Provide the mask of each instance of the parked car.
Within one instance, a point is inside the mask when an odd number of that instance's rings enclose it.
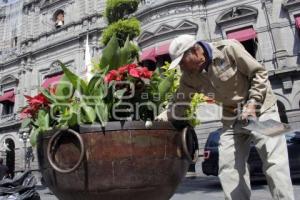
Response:
[[[202,170],[204,174],[209,175],[218,176],[218,161],[219,155],[218,148],[220,137],[220,133],[221,129],[219,129],[210,133],[204,148],[204,160],[202,163]],[[300,177],[300,129],[294,130],[286,134],[286,139],[288,148],[289,160],[290,167],[292,178]],[[249,165],[249,169],[251,177],[264,177],[262,170],[262,162],[256,149],[254,145],[252,145],[250,151],[248,162]]]

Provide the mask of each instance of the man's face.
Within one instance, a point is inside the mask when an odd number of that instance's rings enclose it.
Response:
[[[191,72],[201,72],[204,68],[206,61],[205,53],[201,46],[200,45],[196,45],[185,52],[183,57],[180,63],[180,66],[181,70]]]

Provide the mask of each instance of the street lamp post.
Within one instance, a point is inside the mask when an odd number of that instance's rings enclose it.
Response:
[[[29,166],[30,169],[30,165],[27,165],[29,164],[27,163],[31,161],[28,159],[27,158],[27,142],[29,141],[29,137],[28,130],[22,130],[24,131],[20,131],[19,135],[21,143],[22,141],[24,145],[24,170],[28,169],[27,168],[27,166]]]

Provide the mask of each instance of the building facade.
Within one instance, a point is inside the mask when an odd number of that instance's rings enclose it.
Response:
[[[106,23],[102,15],[105,4],[105,0],[9,0],[1,4],[0,11],[0,85],[1,89],[0,106],[0,144],[1,156],[6,158],[6,163],[9,167],[11,171],[19,171],[24,170],[26,164],[25,160],[32,161],[32,156],[28,148],[26,157],[24,147],[29,146],[28,138],[28,134],[20,129],[20,119],[17,113],[27,104],[24,95],[32,96],[37,94],[39,87],[46,86],[62,72],[56,61],[58,60],[64,63],[73,71],[79,74],[84,72],[85,43],[88,34],[91,54],[96,56],[101,50],[101,46],[99,40],[102,30],[106,27]],[[37,169],[36,155],[34,160],[31,164],[31,169]]]
[[[26,103],[24,95],[36,95],[39,88],[60,75],[61,71],[56,61],[60,60],[76,73],[81,74],[84,70],[85,41],[88,34],[92,55],[98,55],[101,51],[99,40],[102,32],[106,25],[103,15],[106,0],[8,0],[0,4],[0,124],[0,148],[1,156],[6,158],[6,162],[12,171],[20,171],[24,169],[27,159],[32,159],[30,153],[26,158],[24,147],[28,146],[26,131],[21,130],[18,112]],[[194,34],[198,39],[211,42],[229,38],[234,38],[240,41],[251,54],[266,67],[277,99],[282,121],[290,124],[294,127],[300,127],[300,69],[299,65],[300,37],[300,0],[172,0],[142,0],[135,16],[142,22],[142,33],[137,40],[143,52],[141,58],[145,60],[149,59],[159,67],[166,61],[170,60],[168,49],[171,40],[179,34]],[[197,129],[200,146],[204,143],[208,132],[220,127],[220,109],[216,106],[203,106],[199,110],[199,116],[203,123]],[[32,169],[37,169],[36,159],[31,165]]]

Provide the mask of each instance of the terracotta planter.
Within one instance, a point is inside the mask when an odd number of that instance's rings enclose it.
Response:
[[[126,122],[122,127],[120,122],[109,122],[104,133],[100,126],[90,126],[80,127],[78,133],[72,130],[62,130],[46,133],[41,135],[38,140],[38,156],[40,169],[46,184],[60,200],[66,200],[159,200],[165,200],[170,199],[186,172],[189,166],[191,157],[186,144],[186,137],[187,129],[180,131],[174,129],[170,123],[162,122],[154,122],[151,129],[146,129],[143,122]]]

